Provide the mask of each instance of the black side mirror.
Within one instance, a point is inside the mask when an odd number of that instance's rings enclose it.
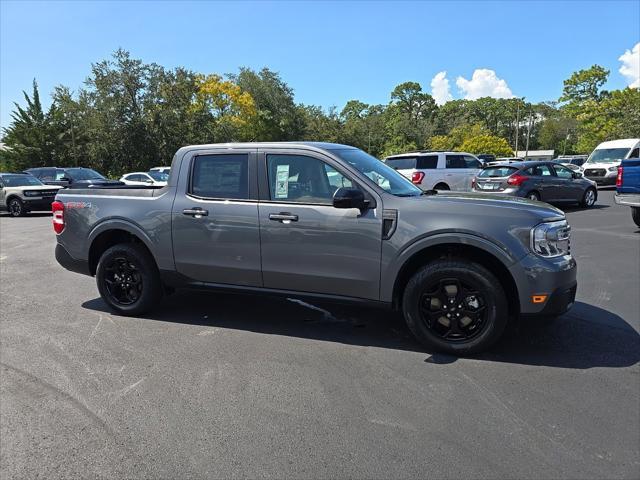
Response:
[[[351,208],[356,208],[362,210],[366,209],[368,207],[368,203],[365,199],[364,193],[361,190],[353,188],[342,187],[336,191],[333,197],[333,206],[336,208],[346,209]]]

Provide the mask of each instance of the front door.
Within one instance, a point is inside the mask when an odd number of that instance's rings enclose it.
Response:
[[[578,201],[582,201],[583,193],[583,187],[582,182],[574,177],[574,172],[568,168],[560,165],[554,165],[553,167],[555,171],[558,184],[558,192],[556,196],[558,201],[568,201],[573,202]]]
[[[179,175],[178,188],[172,212],[172,231],[175,263],[177,271],[192,280],[204,282],[244,286],[262,286],[260,267],[260,241],[256,179],[255,172],[255,152],[240,152],[230,154],[209,153],[196,155],[189,161],[184,161]]]
[[[335,161],[322,155],[303,151],[298,152],[266,150],[259,156],[261,181],[259,210],[261,241],[262,267],[264,286],[268,288],[379,300],[379,292],[382,225],[381,208],[362,211],[356,209],[337,209],[332,206],[333,195],[339,187],[362,188]]]

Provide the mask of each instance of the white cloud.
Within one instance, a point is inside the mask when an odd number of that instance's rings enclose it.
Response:
[[[441,71],[434,76],[431,82],[432,95],[437,105],[442,105],[448,101],[452,100],[453,98],[450,92],[450,88],[449,81],[446,77],[447,74],[446,71]]]
[[[507,84],[505,80],[498,78],[494,70],[486,69],[476,69],[473,73],[471,80],[468,80],[461,76],[457,77],[456,84],[466,100],[474,100],[482,97],[505,98],[511,98],[514,96]]]
[[[620,56],[618,60],[622,62],[622,65],[618,71],[627,79],[630,88],[640,88],[640,41],[630,50],[626,50],[624,54]]]

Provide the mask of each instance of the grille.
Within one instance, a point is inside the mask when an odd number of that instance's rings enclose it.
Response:
[[[585,172],[585,176],[600,177],[605,176],[607,170],[603,169],[586,169]]]

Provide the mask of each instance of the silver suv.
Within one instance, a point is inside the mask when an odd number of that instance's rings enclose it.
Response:
[[[390,156],[385,159],[385,163],[409,179],[423,190],[438,190],[471,191],[472,187],[472,180],[479,172],[483,165],[481,161],[472,154],[463,152],[431,151],[421,151]]]
[[[18,217],[23,216],[30,211],[37,210],[46,210],[51,211],[51,205],[57,192],[62,187],[45,185],[32,175],[26,174],[0,173],[0,210],[7,210],[11,216]]]

